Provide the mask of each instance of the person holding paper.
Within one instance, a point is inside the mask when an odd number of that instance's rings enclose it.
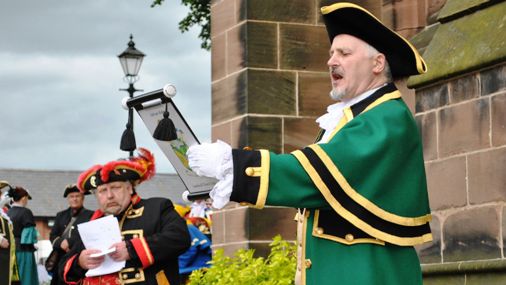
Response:
[[[175,285],[179,284],[178,256],[187,250],[190,246],[190,238],[185,221],[179,216],[170,200],[163,198],[142,199],[137,193],[135,187],[152,177],[155,173],[155,163],[153,155],[146,149],[140,148],[138,156],[123,160],[112,161],[103,165],[96,165],[85,171],[78,177],[77,186],[81,192],[91,191],[97,200],[99,208],[92,216],[91,221],[107,216],[113,216],[117,219],[123,241],[113,243],[108,248],[113,251],[107,255],[115,261],[125,261],[125,267],[118,272],[97,276],[86,276],[89,270],[99,268],[106,258],[103,254],[102,250],[94,248],[85,248],[82,239],[91,237],[81,237],[81,231],[77,236],[75,245],[64,257],[60,265],[60,274],[64,281],[69,284],[97,285],[116,284],[150,285],[159,284],[166,284]]]
[[[333,0],[320,9],[330,41],[329,55],[327,63],[332,89],[329,96],[337,102],[327,108],[328,113],[317,119],[322,131],[314,144],[288,154],[276,154],[267,150],[251,150],[233,149],[224,142],[191,146],[187,154],[190,167],[199,175],[220,179],[210,193],[215,207],[222,208],[229,200],[253,205],[259,208],[269,205],[298,208],[298,254],[295,284],[320,285],[384,285],[422,285],[421,267],[414,246],[433,240],[429,224],[431,218],[424,166],[422,142],[416,122],[393,82],[397,79],[426,72],[426,66],[420,55],[408,41],[387,27],[368,11],[358,5]]]
[[[57,213],[54,223],[50,233],[50,241],[52,242],[53,250],[57,252],[50,254],[55,254],[61,258],[65,253],[69,251],[72,246],[72,238],[76,231],[78,224],[89,221],[94,212],[83,207],[84,201],[84,195],[89,193],[82,194],[75,184],[70,184],[65,187],[63,197],[67,199],[69,207],[66,209]],[[51,281],[51,285],[66,284],[58,276],[58,263],[55,263],[54,267],[50,272],[52,277]],[[54,262],[58,262],[58,258],[56,258]]]

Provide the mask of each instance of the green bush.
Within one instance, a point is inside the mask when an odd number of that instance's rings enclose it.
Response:
[[[218,249],[213,256],[211,263],[211,267],[207,269],[203,269],[192,272],[189,279],[189,285],[213,285],[221,284],[260,285],[289,285],[294,284],[294,280],[296,264],[296,247],[293,243],[283,240],[278,234],[270,245],[271,251],[267,258],[259,257],[254,257],[254,249],[245,250],[245,249],[238,250],[233,257],[225,256],[222,249]]]

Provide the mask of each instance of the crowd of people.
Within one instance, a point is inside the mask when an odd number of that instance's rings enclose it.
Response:
[[[175,204],[164,198],[141,199],[135,187],[152,177],[155,172],[154,158],[150,152],[144,149],[139,149],[139,156],[124,160],[111,161],[103,165],[96,165],[81,174],[76,183],[70,184],[64,188],[63,197],[68,201],[68,208],[56,213],[49,237],[53,249],[43,264],[51,278],[50,285],[79,284],[122,284],[134,282],[141,284],[185,284],[192,271],[209,266],[208,262],[211,258],[211,212],[210,203],[204,200],[196,201],[189,205]],[[39,285],[37,266],[34,254],[38,237],[34,215],[27,205],[32,198],[28,190],[19,186],[12,186],[6,181],[0,181],[0,189],[2,193],[2,208],[0,212],[0,285]],[[107,256],[115,261],[125,261],[125,267],[119,272],[89,277],[86,272],[101,265],[106,257],[93,255],[101,251],[93,248],[85,248],[77,226],[82,223],[98,219],[107,215],[112,215],[117,218],[123,241],[110,245],[115,251]],[[95,196],[99,208],[94,211],[83,207],[86,194]]]

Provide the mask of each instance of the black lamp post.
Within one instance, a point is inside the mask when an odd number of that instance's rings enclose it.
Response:
[[[126,89],[120,89],[120,91],[126,91],[129,93],[129,97],[133,99],[134,92],[139,91],[143,91],[134,87],[134,83],[139,79],[138,74],[145,54],[135,48],[135,44],[133,41],[133,37],[134,36],[130,35],[130,41],[128,42],[128,46],[118,57],[120,61],[123,71],[125,75],[125,80],[129,83],[129,87]],[[133,109],[129,107],[128,112],[128,122],[126,125],[126,129],[122,136],[120,145],[120,149],[124,151],[129,151],[131,157],[133,156],[133,152],[136,148],[136,144],[133,129]]]

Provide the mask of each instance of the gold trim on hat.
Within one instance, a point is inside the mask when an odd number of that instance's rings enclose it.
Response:
[[[367,10],[360,6],[352,3],[344,2],[338,2],[340,3],[335,3],[331,5],[321,7],[321,11],[322,15],[326,15],[331,13],[339,9],[346,8],[354,8],[363,11],[374,19],[380,24],[389,30],[395,35],[402,39],[411,49],[415,56],[416,64],[417,69],[420,74],[427,73],[427,66],[425,62],[415,47],[407,40],[396,32],[387,27],[375,16]]]

